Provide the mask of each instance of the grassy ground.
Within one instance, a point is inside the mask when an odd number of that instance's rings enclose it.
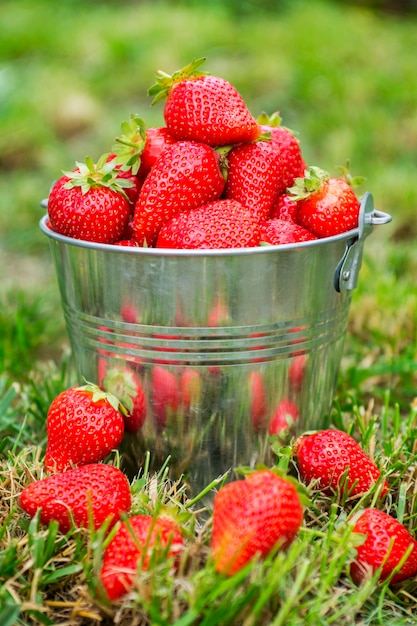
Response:
[[[150,123],[161,123],[161,107],[151,108],[145,93],[157,68],[171,71],[202,55],[208,57],[207,69],[229,79],[241,91],[253,112],[280,110],[285,124],[298,131],[307,160],[332,171],[349,157],[354,173],[364,174],[378,208],[394,215],[391,226],[377,227],[367,242],[359,284],[354,294],[345,349],[332,415],[334,424],[354,434],[387,472],[392,492],[380,507],[398,517],[415,534],[417,513],[415,471],[416,452],[417,324],[417,277],[415,158],[417,151],[417,83],[415,79],[415,16],[406,21],[329,3],[287,2],[270,14],[254,13],[236,16],[224,4],[107,2],[86,4],[75,0],[59,3],[4,0],[2,7],[2,37],[0,43],[0,110],[3,129],[0,138],[0,259],[2,271],[0,302],[0,624],[11,624],[223,624],[338,624],[415,624],[417,607],[417,581],[412,580],[392,588],[370,580],[358,590],[346,575],[352,554],[344,521],[346,512],[374,501],[372,492],[361,501],[341,502],[316,493],[299,537],[287,553],[276,555],[227,581],[216,574],[207,549],[211,526],[195,514],[202,502],[188,503],[179,485],[172,485],[163,473],[156,482],[144,469],[132,486],[135,510],[153,510],[157,502],[174,502],[183,515],[189,546],[180,574],[174,579],[164,567],[140,576],[134,593],[117,609],[98,601],[95,584],[104,537],[75,531],[65,537],[22,516],[17,499],[24,484],[42,474],[46,411],[52,398],[74,380],[56,283],[46,242],[37,225],[43,211],[39,203],[61,171],[88,154],[95,157],[107,150],[130,112],[139,112]],[[293,462],[283,453],[276,461],[295,474]]]

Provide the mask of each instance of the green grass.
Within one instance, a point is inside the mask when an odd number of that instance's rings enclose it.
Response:
[[[359,281],[353,297],[344,355],[332,412],[332,424],[353,434],[386,472],[392,491],[379,506],[400,519],[414,535],[416,531],[415,467],[417,446],[417,277],[415,158],[417,151],[417,84],[415,80],[415,15],[404,19],[328,2],[269,3],[271,11],[234,13],[235,3],[163,2],[117,2],[87,3],[76,0],[60,3],[5,0],[2,5],[2,37],[0,43],[0,261],[3,268],[0,295],[0,619],[2,626],[18,624],[66,624],[241,625],[414,625],[417,608],[417,581],[412,579],[394,587],[371,580],[357,589],[347,574],[353,554],[345,515],[358,508],[373,503],[374,491],[359,500],[343,501],[314,492],[297,540],[286,552],[271,555],[228,580],[216,574],[210,556],[210,515],[197,514],[205,500],[187,501],[181,484],[172,484],[163,470],[156,481],[143,467],[133,484],[134,510],[154,511],[162,502],[175,507],[182,518],[188,546],[177,578],[164,566],[139,574],[133,593],[118,607],[107,606],[97,595],[96,584],[105,539],[102,531],[91,534],[75,530],[65,536],[24,516],[18,505],[19,493],[28,481],[42,476],[42,459],[46,444],[45,417],[51,399],[75,380],[48,244],[37,227],[44,210],[39,206],[53,180],[87,154],[95,157],[108,150],[123,121],[133,112],[141,114],[150,124],[162,122],[162,107],[152,107],[145,94],[157,68],[172,72],[195,57],[208,56],[207,69],[229,79],[241,91],[254,113],[279,109],[286,125],[297,130],[308,160],[332,171],[349,158],[354,172],[365,175],[377,207],[393,215],[392,225],[377,227],[367,241]],[[277,463],[296,477],[296,466],[284,448],[277,456]],[[108,461],[119,463],[117,454]]]

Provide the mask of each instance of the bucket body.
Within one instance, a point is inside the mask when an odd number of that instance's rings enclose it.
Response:
[[[157,470],[168,460],[171,478],[185,478],[194,493],[212,480],[240,465],[272,464],[271,434],[285,444],[293,435],[305,430],[324,427],[330,410],[342,355],[352,289],[340,289],[337,283],[341,265],[358,242],[354,266],[357,273],[363,244],[357,230],[334,237],[300,244],[229,250],[167,250],[134,248],[85,242],[63,237],[49,229],[46,216],[39,225],[49,239],[57,276],[65,319],[78,375],[98,384],[109,369],[130,368],[138,378],[145,392],[147,408],[145,423],[135,435],[125,435],[122,451],[123,464],[135,475],[149,452],[151,468]]]

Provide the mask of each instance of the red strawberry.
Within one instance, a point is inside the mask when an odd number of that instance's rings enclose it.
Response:
[[[260,235],[257,220],[251,212],[236,201],[223,199],[212,202],[191,210],[182,212],[172,217],[161,229],[157,241],[156,247],[163,248],[195,249],[199,248],[208,249],[237,248],[257,246],[260,240]]]
[[[134,237],[138,244],[142,246],[145,242],[149,246],[154,245],[159,231],[163,224],[178,212],[195,208],[219,198],[222,193],[225,182],[219,166],[219,155],[209,146],[199,143],[187,141],[181,141],[166,147],[148,175],[141,189],[134,213]]]
[[[224,301],[218,297],[213,304],[210,309],[207,320],[207,326],[212,327],[225,326],[230,325],[231,321],[229,309],[228,304]]]
[[[320,168],[312,166],[307,171],[304,179],[297,179],[295,185],[288,190],[298,203],[297,222],[299,224],[319,237],[329,237],[345,232],[357,227],[360,207],[360,203],[351,186],[344,177],[335,178]]]
[[[297,243],[305,241],[309,241],[317,239],[317,237],[309,231],[301,226],[290,221],[277,218],[263,221],[259,224],[261,242],[273,245],[277,245]]]
[[[212,554],[216,570],[222,574],[231,575],[237,572],[256,556],[265,557],[276,545],[282,549],[288,546],[294,540],[303,519],[303,510],[297,490],[292,483],[269,470],[259,470],[248,475],[246,479],[232,482],[222,487],[215,495],[213,507],[213,524],[211,542]]]
[[[306,166],[301,150],[299,141],[293,133],[287,128],[281,125],[281,117],[277,111],[271,117],[264,113],[258,117],[258,122],[261,126],[262,134],[270,133],[271,141],[273,145],[279,149],[282,157],[282,166],[281,179],[284,189],[294,184],[294,178],[303,177]]]
[[[137,243],[132,239],[122,239],[115,242],[114,241],[114,245],[124,247],[134,247],[134,248],[138,247]]]
[[[164,150],[166,146],[175,143],[176,140],[171,135],[166,127],[151,127],[146,130],[146,136],[144,148],[141,157],[141,163],[139,171],[139,176],[145,178]]]
[[[293,402],[287,399],[283,399],[278,404],[271,419],[269,427],[269,434],[274,435],[279,435],[283,437],[287,436],[298,419],[299,415],[299,411],[297,405]]]
[[[96,165],[88,157],[85,163],[78,163],[73,172],[67,172],[53,185],[48,198],[48,213],[53,230],[62,235],[77,239],[105,243],[113,243],[120,239],[128,223],[131,211],[130,204],[124,190],[132,186],[131,180],[120,177],[113,161],[107,161],[108,155],[103,155]]]
[[[202,381],[200,372],[196,369],[190,367],[183,370],[180,377],[180,390],[181,404],[186,414],[190,413],[190,410],[198,406],[200,401]]]
[[[197,71],[205,59],[201,58],[194,61],[184,68],[175,72],[172,76],[160,71],[156,75],[156,84],[149,89],[149,95],[154,96],[153,104],[166,97],[164,112],[165,122],[170,134],[178,140],[189,140],[201,142],[213,146],[219,146],[252,141],[260,137],[260,127],[249,111],[242,97],[234,87],[224,79]]]
[[[142,185],[142,181],[137,174],[134,174],[131,168],[117,164],[118,159],[116,154],[110,153],[107,158],[107,162],[113,162],[115,168],[117,172],[116,177],[116,182],[121,179],[125,179],[131,183],[131,185],[125,189],[125,193],[130,203],[132,209],[135,205],[140,189]],[[129,229],[129,223],[127,227]]]
[[[140,316],[138,308],[136,304],[129,302],[127,299],[121,306],[120,313],[122,320],[127,323],[132,324],[136,324],[140,323]]]
[[[117,448],[123,438],[124,430],[124,423],[119,402],[115,397],[100,390],[96,385],[88,384],[81,387],[72,387],[62,392],[54,398],[48,410],[46,427],[47,431],[47,447],[44,462],[47,471],[60,472],[68,470],[71,466],[75,466],[93,463],[103,460],[113,449]]]
[[[249,407],[250,417],[252,425],[256,431],[260,431],[264,427],[267,410],[267,393],[264,378],[261,372],[257,370],[252,370],[248,376],[249,400]]]
[[[154,420],[159,430],[163,430],[166,427],[169,417],[175,414],[178,408],[180,399],[180,392],[178,379],[173,372],[159,365],[155,365],[152,370],[152,407]]]
[[[307,484],[314,480],[318,480],[318,487],[325,493],[330,494],[339,489],[351,496],[360,495],[367,492],[380,479],[380,472],[376,465],[365,453],[353,437],[340,430],[327,429],[310,434],[301,435],[294,445],[294,456],[296,457],[301,477]],[[383,481],[381,495],[386,494],[389,488],[387,482]],[[346,474],[346,483],[340,481],[344,480]]]
[[[276,201],[273,206],[269,215],[269,219],[273,219],[278,218],[284,220],[288,220],[294,222],[296,221],[298,206],[297,201],[288,193],[283,193],[278,196]]]
[[[116,142],[112,149],[116,157],[116,163],[124,170],[132,171],[137,176],[139,181],[143,181],[158,158],[161,154],[165,146],[176,141],[169,133],[167,129],[155,127],[147,128],[144,120],[135,115],[131,115],[130,121],[122,123],[122,134],[116,138]]]
[[[132,589],[138,569],[147,570],[151,564],[172,559],[175,568],[177,566],[184,544],[181,532],[176,522],[172,518],[161,516],[156,519],[144,514],[133,516],[122,522],[105,550],[100,575],[100,579],[108,598],[112,601],[116,601]]]
[[[259,221],[266,220],[278,196],[285,188],[282,178],[282,158],[280,152],[271,141],[261,140],[253,143],[239,145],[231,149],[227,155],[227,180],[224,197],[235,200],[250,209]]]
[[[355,560],[351,563],[350,570],[353,581],[359,585],[367,576],[371,576],[381,567],[379,580],[383,581],[393,574],[394,568],[398,568],[389,583],[393,584],[417,575],[417,542],[406,528],[396,519],[382,511],[372,508],[366,508],[354,522],[352,532],[365,536],[364,542],[356,548],[357,552]],[[408,551],[408,557],[403,560]]]
[[[307,362],[307,358],[305,354],[299,354],[294,356],[289,367],[288,372],[288,377],[289,383],[291,388],[296,391],[300,391],[306,374]]]
[[[38,509],[41,509],[40,517],[41,523],[48,524],[52,520],[56,520],[62,533],[66,533],[71,528],[72,524],[77,527],[88,527],[91,521],[96,530],[109,518],[111,527],[119,518],[121,513],[128,512],[131,506],[131,496],[129,483],[124,473],[117,468],[106,464],[88,464],[31,483],[24,488],[20,497],[20,503],[22,507],[32,518]]]
[[[100,382],[105,391],[117,397],[127,411],[123,415],[125,432],[134,433],[140,430],[146,418],[146,398],[144,390],[139,377],[133,370],[128,367],[114,367],[108,369]]]

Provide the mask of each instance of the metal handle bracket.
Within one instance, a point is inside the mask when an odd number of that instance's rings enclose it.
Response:
[[[359,272],[362,262],[364,240],[372,231],[374,225],[386,224],[392,220],[391,215],[375,209],[372,194],[366,191],[362,199],[359,213],[358,224],[358,236],[348,241],[346,247],[345,252],[335,271],[334,280],[334,284],[336,291],[341,293],[352,290],[357,286]]]

